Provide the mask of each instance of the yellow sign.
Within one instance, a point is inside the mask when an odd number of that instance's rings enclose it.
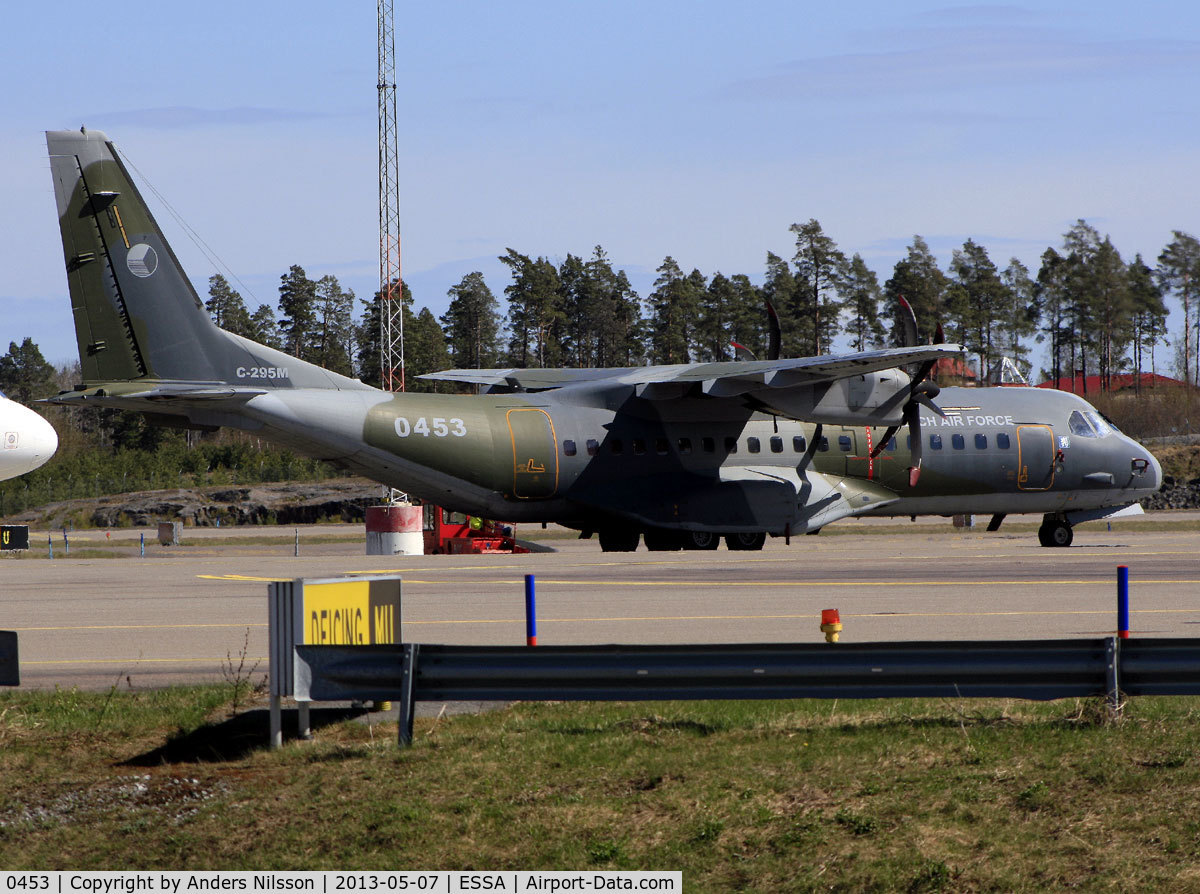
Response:
[[[357,645],[398,643],[400,631],[400,580],[378,580],[374,581],[343,581],[320,583],[303,582],[303,608],[304,626],[302,643],[312,645]]]

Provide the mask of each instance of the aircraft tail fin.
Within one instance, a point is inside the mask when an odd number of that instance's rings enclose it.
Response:
[[[345,389],[370,387],[219,329],[211,319],[115,149],[103,132],[86,130],[46,132],[81,365],[85,383],[148,382],[220,383],[267,389],[299,387]]]

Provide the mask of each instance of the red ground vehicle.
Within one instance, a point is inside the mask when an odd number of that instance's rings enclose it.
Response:
[[[424,550],[426,554],[526,553],[531,551],[516,541],[514,525],[473,517],[426,503],[423,507],[423,524]]]

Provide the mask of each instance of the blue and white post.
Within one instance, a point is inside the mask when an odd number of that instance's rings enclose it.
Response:
[[[535,590],[535,576],[528,573],[525,577],[525,598],[526,620],[527,646],[533,647],[537,645]]]
[[[1122,565],[1117,567],[1117,636],[1121,639],[1128,639],[1130,635],[1129,610],[1129,571],[1128,566]]]

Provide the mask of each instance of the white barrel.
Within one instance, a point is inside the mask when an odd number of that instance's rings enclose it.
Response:
[[[366,526],[366,555],[420,555],[424,553],[423,523],[422,507],[404,503],[368,507],[365,514]]]

